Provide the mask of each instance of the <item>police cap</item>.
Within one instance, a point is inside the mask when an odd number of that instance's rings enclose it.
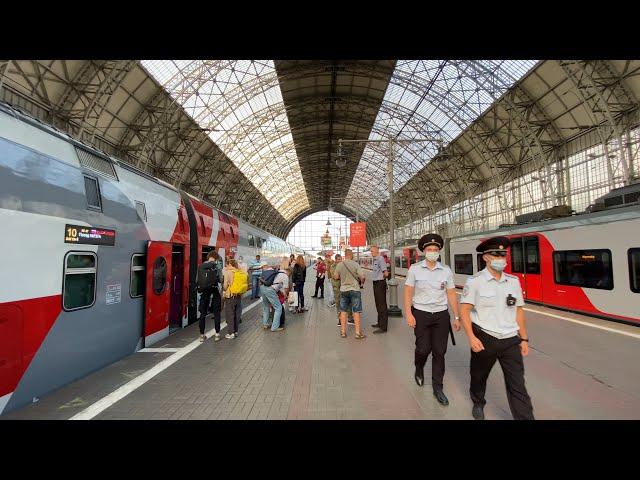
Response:
[[[434,233],[430,233],[421,237],[418,243],[418,250],[422,252],[424,248],[430,245],[435,245],[439,247],[437,248],[442,248],[444,243],[443,238],[439,235]]]
[[[482,253],[505,252],[510,245],[510,241],[507,237],[501,236],[497,236],[488,239],[484,241],[477,246],[476,251]]]

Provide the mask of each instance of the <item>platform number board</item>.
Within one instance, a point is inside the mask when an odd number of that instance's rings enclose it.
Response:
[[[111,246],[115,246],[116,231],[111,229],[99,228],[67,224],[65,226],[65,237],[64,242],[66,243]]]

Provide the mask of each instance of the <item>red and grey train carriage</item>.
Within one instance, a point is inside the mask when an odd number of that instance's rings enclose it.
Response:
[[[197,320],[196,270],[210,249],[216,248],[222,256],[243,256],[246,262],[259,253],[266,258],[304,252],[265,232],[214,208],[202,201],[80,142],[8,106],[0,104],[0,243],[4,253],[0,269],[0,413],[28,403],[33,399],[166,337],[170,331]]]
[[[493,231],[450,239],[449,248],[449,258],[456,285],[463,286],[469,277],[474,275],[485,267],[481,254],[475,251],[476,246],[486,238],[502,234],[511,240],[506,271],[519,277],[525,300],[566,310],[634,324],[640,324],[640,205],[636,204],[606,210],[527,224],[509,226]]]

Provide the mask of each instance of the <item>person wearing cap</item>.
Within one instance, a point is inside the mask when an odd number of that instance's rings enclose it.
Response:
[[[523,307],[524,302],[519,279],[515,276],[503,272],[507,262],[507,250],[511,242],[508,238],[500,236],[487,239],[478,245],[476,251],[482,253],[487,266],[467,281],[460,299],[462,322],[471,347],[470,374],[470,395],[473,402],[472,416],[478,420],[484,419],[485,392],[487,379],[496,360],[500,363],[504,376],[509,406],[514,419],[534,419],[532,403],[525,386],[523,357],[528,355],[528,340]]]
[[[372,257],[372,279],[374,296],[378,318],[377,323],[371,326],[377,329],[372,332],[376,334],[387,332],[388,319],[387,295],[387,284],[386,279],[388,275],[386,262],[383,256],[379,255],[379,247],[373,244],[370,249]]]
[[[450,328],[450,315],[448,309],[449,304],[455,316],[454,329],[460,330],[457,296],[451,268],[437,261],[444,243],[442,236],[433,233],[422,236],[418,243],[418,249],[425,254],[425,260],[410,266],[404,286],[404,301],[407,324],[414,329],[415,339],[415,382],[421,387],[424,383],[424,367],[430,353],[432,356],[432,383],[433,393],[439,403],[448,406],[448,400],[443,391],[443,381],[445,370],[445,358]]]

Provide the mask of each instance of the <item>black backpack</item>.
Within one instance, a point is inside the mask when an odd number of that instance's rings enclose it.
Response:
[[[214,262],[204,262],[198,267],[197,278],[197,286],[199,291],[202,292],[207,290],[211,290],[216,287],[219,282],[218,276],[218,272],[216,266]]]
[[[260,282],[265,286],[272,286],[274,281],[276,277],[280,272],[276,270],[264,277],[260,278]]]

